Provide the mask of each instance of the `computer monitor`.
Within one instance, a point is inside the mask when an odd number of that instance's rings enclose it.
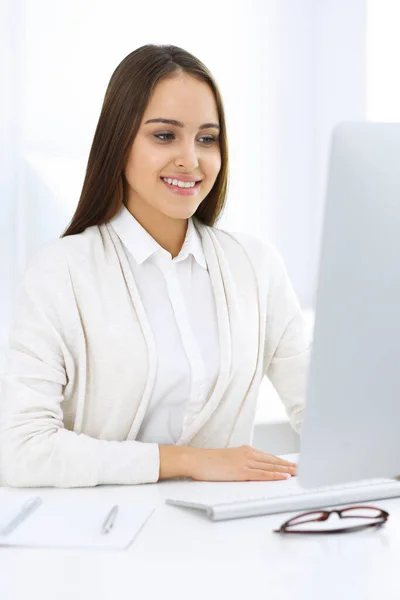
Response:
[[[300,484],[305,487],[331,485],[364,479],[400,476],[400,124],[362,122],[341,124],[333,131],[317,291],[314,336],[298,462],[298,476]]]

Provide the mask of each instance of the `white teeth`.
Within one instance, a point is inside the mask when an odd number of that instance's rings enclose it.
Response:
[[[195,186],[196,182],[183,182],[176,179],[171,179],[163,178],[164,181],[169,184],[173,184],[172,185],[184,188],[191,188]]]

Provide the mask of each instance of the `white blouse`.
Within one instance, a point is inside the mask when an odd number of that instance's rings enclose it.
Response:
[[[219,368],[219,351],[218,326],[214,296],[200,236],[189,218],[186,238],[179,254],[173,260],[170,253],[159,245],[127,209],[124,205],[121,210],[110,222],[124,247],[156,344],[157,365],[154,389],[136,440],[144,442],[153,442],[163,445],[174,445],[201,410],[215,387]]]

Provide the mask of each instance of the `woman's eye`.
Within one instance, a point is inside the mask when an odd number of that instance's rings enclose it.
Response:
[[[162,141],[166,141],[166,136],[171,136],[174,134],[168,133],[158,133],[160,134],[156,134],[153,136]]]
[[[216,141],[216,139],[212,136],[206,136],[202,138],[200,138],[206,140],[205,144],[206,143],[212,143]]]
[[[166,132],[162,133],[154,134],[154,138],[155,137],[161,141],[167,141],[172,138],[168,137],[169,136],[175,137],[172,133]],[[202,143],[206,144],[209,144],[214,142],[217,140],[212,136],[202,136],[202,137],[198,139],[206,140]]]

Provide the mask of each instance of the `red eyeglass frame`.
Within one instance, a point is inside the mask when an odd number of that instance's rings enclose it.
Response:
[[[367,528],[381,526],[388,520],[389,514],[387,511],[373,506],[364,506],[351,506],[343,509],[325,510],[315,510],[297,515],[284,522],[278,530],[273,530],[274,533],[289,534],[316,534],[345,533],[351,531],[355,531],[362,530]],[[311,523],[311,522],[326,521],[330,515],[336,513],[340,518],[352,518],[375,519],[375,523],[366,523],[352,527],[317,530],[293,530],[288,528],[303,524],[304,521],[292,523],[293,521],[297,521],[303,517],[314,514],[319,514],[318,518],[305,521]],[[375,516],[368,516],[364,515],[360,517],[342,514],[357,509],[372,509],[380,513]]]

